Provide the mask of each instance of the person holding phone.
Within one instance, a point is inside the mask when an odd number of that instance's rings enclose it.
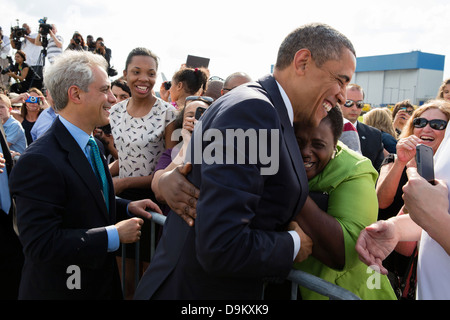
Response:
[[[416,145],[423,144],[432,148],[435,154],[444,137],[445,129],[450,118],[450,103],[443,100],[432,100],[415,110],[411,117],[407,122],[404,127],[396,148],[397,154],[389,154],[385,159],[381,167],[379,176],[376,187],[379,204],[379,211],[378,220],[384,220],[403,213],[402,209],[404,204],[403,197],[403,186],[407,183],[408,179],[406,171],[409,167],[416,167],[415,154],[416,156]],[[414,241],[407,244],[403,243],[396,249],[400,252],[395,252],[386,259],[385,264],[386,268],[392,272],[392,277],[395,281],[404,275],[410,261],[410,257],[413,253],[416,244]]]
[[[186,100],[184,108],[180,112],[176,120],[177,130],[179,130],[181,137],[180,136],[181,141],[176,147],[167,149],[161,156],[156,167],[152,182],[152,189],[155,194],[157,200],[162,203],[165,203],[165,199],[160,191],[159,186],[160,177],[165,173],[172,170],[179,165],[183,163],[187,150],[188,145],[191,139],[192,133],[196,124],[205,110],[212,104],[213,100],[212,98],[205,96],[189,96]]]
[[[414,107],[410,102],[409,100],[402,100],[404,101],[397,102],[394,107],[392,111],[392,120],[395,131],[397,135],[396,138],[398,138],[402,131],[406,123],[411,116],[414,111]]]
[[[431,184],[419,175],[416,168],[412,167],[407,169],[408,183],[403,187],[405,206],[410,214],[395,217],[380,221],[364,229],[361,233],[355,247],[361,260],[368,265],[377,268],[383,274],[387,274],[388,270],[381,263],[400,241],[420,241],[417,274],[417,300],[446,300],[450,299],[450,247],[450,239],[448,231],[450,227],[449,202],[450,195],[448,184],[450,180],[450,133],[447,127],[444,139],[435,154],[435,183]]]

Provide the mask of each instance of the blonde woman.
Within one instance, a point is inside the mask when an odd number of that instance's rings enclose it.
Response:
[[[363,117],[363,122],[368,125],[374,127],[378,129],[382,132],[382,141],[387,154],[392,153],[396,153],[396,147],[397,143],[396,134],[392,122],[392,118],[391,114],[389,110],[385,108],[375,108],[366,113]]]

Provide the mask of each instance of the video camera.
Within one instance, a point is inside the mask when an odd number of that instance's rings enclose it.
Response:
[[[49,31],[53,29],[52,25],[46,23],[47,19],[47,17],[43,17],[45,18],[39,20],[40,25],[39,26],[41,35],[44,36],[45,36],[51,32]]]
[[[48,44],[48,41],[47,36],[53,28],[52,25],[46,23],[47,19],[47,17],[43,17],[45,18],[39,20],[39,32],[41,35],[41,42],[43,47],[46,48]]]
[[[14,42],[16,50],[20,50],[22,42],[20,40],[25,37],[26,34],[27,36],[27,30],[24,28],[19,26],[19,21],[20,20],[16,19],[17,23],[17,26],[13,27],[11,27],[11,31],[12,41]]]

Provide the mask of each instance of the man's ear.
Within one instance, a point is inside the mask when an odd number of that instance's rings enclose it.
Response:
[[[72,85],[68,90],[68,100],[74,103],[78,104],[81,102],[81,98],[82,90],[78,87],[74,85]]]
[[[312,61],[313,63],[312,56],[310,50],[306,49],[299,49],[301,50],[297,51],[294,57],[293,62],[296,72],[296,73],[301,74],[301,75],[305,73],[308,68],[308,66]]]

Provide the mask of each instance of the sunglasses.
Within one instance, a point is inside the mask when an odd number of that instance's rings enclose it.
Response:
[[[415,128],[424,128],[428,123],[432,129],[437,130],[444,130],[447,126],[447,121],[440,119],[426,120],[428,119],[422,118],[416,118],[413,120],[413,124]]]
[[[401,111],[402,111],[410,115],[412,115],[414,111],[415,110],[407,110],[407,108],[405,107],[403,107],[398,110]]]
[[[206,96],[189,96],[185,99],[185,103],[187,103],[191,101],[201,101],[207,103],[205,104],[211,105],[214,100],[213,98]]]
[[[364,106],[364,102],[362,100],[358,101],[356,101],[348,99],[344,104],[345,107],[349,108],[353,106],[355,104],[358,109],[362,109]]]

